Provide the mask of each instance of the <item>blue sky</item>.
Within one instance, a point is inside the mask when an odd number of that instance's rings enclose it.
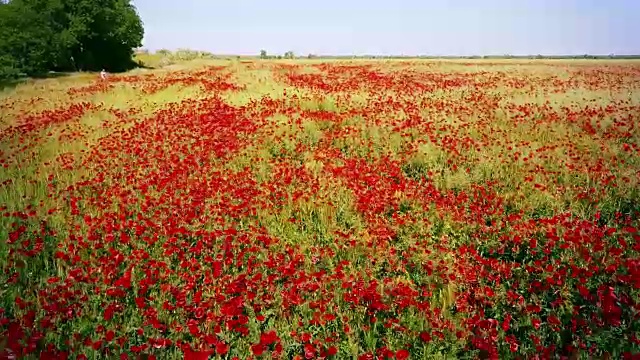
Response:
[[[328,0],[306,1],[280,0],[133,0],[145,25],[144,47],[150,50],[188,48],[223,54],[255,55],[263,48],[271,54],[281,54],[289,50],[301,55],[312,54],[342,54],[468,55],[503,54],[523,55],[530,54],[640,54],[640,0],[388,0]]]

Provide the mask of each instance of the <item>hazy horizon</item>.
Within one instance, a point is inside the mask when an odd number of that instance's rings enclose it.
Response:
[[[613,0],[608,3],[592,0],[523,0],[518,2],[506,0],[458,1],[399,0],[393,1],[348,1],[327,0],[321,3],[302,3],[286,0],[265,3],[254,0],[238,0],[232,3],[210,3],[203,0],[184,0],[179,3],[165,0],[133,0],[145,25],[144,48],[149,50],[189,48],[221,54],[257,55],[262,48],[270,54],[281,54],[291,50],[297,55],[315,54],[328,55],[405,55],[409,56],[536,55],[605,55],[609,54],[628,55],[640,54],[640,39],[631,35],[640,32],[640,2],[629,0]]]

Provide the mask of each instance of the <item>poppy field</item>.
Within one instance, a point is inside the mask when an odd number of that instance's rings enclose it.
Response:
[[[113,74],[104,81],[94,74],[33,81],[0,91],[0,357],[10,359],[474,359],[639,358],[640,346],[640,63],[616,61],[425,61],[264,61],[214,60],[191,67]]]

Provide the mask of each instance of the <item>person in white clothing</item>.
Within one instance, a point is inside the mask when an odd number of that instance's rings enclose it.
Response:
[[[107,74],[105,70],[103,68],[101,72],[100,71],[100,76],[102,80],[106,80]]]

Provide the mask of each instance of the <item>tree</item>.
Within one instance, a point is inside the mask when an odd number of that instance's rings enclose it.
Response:
[[[37,8],[23,7],[17,0],[7,4],[0,5],[0,47],[1,61],[5,76],[9,72],[15,75],[22,72],[32,75],[39,75],[46,72],[50,68],[57,56],[56,35],[47,22],[46,13],[39,12]]]
[[[62,0],[65,4],[65,9],[69,19],[67,27],[74,39],[70,50],[77,67],[83,69],[96,70],[102,68],[112,71],[118,71],[125,70],[131,66],[133,50],[141,45],[144,32],[142,22],[130,0]]]
[[[144,32],[142,22],[130,0],[13,0],[0,6],[0,52],[5,58],[3,64],[14,64],[22,72],[33,75],[51,70],[99,70],[104,68],[110,71],[119,71],[128,69],[135,65],[132,58],[135,49],[140,47]]]
[[[287,51],[284,55],[283,57],[286,59],[294,59],[295,57],[294,52],[292,51]]]
[[[262,59],[266,59],[268,58],[267,51],[263,49],[264,50],[260,50],[260,58]]]

